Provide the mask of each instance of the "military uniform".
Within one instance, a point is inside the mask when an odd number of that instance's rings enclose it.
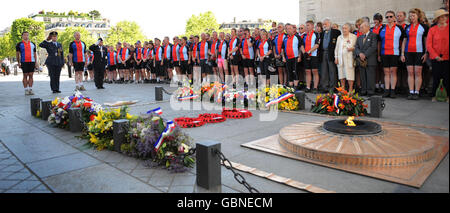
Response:
[[[42,48],[44,48],[47,50],[48,56],[45,63],[48,69],[49,74],[50,78],[50,82],[51,90],[54,92],[59,92],[59,88],[60,76],[61,70],[64,65],[65,61],[64,60],[63,48],[61,44],[62,43],[50,41],[45,40],[38,45]],[[57,35],[56,31],[49,34],[52,35]]]

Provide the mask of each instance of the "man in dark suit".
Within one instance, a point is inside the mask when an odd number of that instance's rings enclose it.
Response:
[[[362,88],[360,95],[366,95],[371,96],[375,94],[375,84],[377,61],[377,54],[378,42],[377,35],[370,30],[369,22],[365,21],[360,25],[360,29],[362,34],[357,40],[354,53],[355,57],[357,60],[357,66],[359,66],[360,71]]]
[[[48,56],[45,63],[48,69],[49,74],[50,78],[50,82],[51,90],[55,93],[62,93],[59,89],[60,77],[61,70],[64,65],[65,62],[63,53],[63,49],[61,43],[57,42],[58,33],[55,31],[50,33],[46,40],[40,43],[39,45],[41,48],[45,48],[47,50]]]
[[[338,37],[341,35],[341,31],[331,28],[331,22],[329,19],[325,19],[323,22],[324,31],[321,38],[320,49],[322,52],[321,79],[320,77],[321,86],[324,92],[328,92],[328,90],[333,89],[337,86],[337,68],[335,62],[334,64],[335,59],[334,54]]]
[[[94,79],[97,89],[105,89],[103,86],[104,75],[107,62],[107,49],[103,46],[103,42],[102,38],[99,38],[97,42],[89,47],[89,49],[93,52],[94,58],[93,62],[94,70]]]

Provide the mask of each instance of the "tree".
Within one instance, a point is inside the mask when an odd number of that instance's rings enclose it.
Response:
[[[69,16],[75,16],[75,14],[71,9],[68,13]]]
[[[81,35],[81,39],[86,45],[86,49],[88,49],[90,45],[94,44],[97,40],[92,36],[90,32],[88,32],[85,28],[81,27],[67,27],[63,32],[59,34],[58,39],[58,41],[62,44],[65,55],[69,54],[69,46],[72,41],[74,41],[74,32],[78,31]]]
[[[14,20],[12,26],[11,25],[10,39],[13,45],[17,44],[18,42],[22,41],[22,32],[26,31],[29,32],[29,36],[31,41],[37,45],[44,40],[45,36],[44,31],[44,23],[28,18],[22,18]]]
[[[106,44],[109,45],[114,45],[118,42],[125,42],[134,44],[134,42],[139,41],[137,40],[143,41],[146,39],[141,30],[139,25],[135,22],[125,21],[121,21],[116,24],[116,26],[111,27],[111,28],[106,39]]]
[[[100,12],[96,10],[93,10],[89,12],[89,16],[96,18],[100,18],[101,16]]]
[[[11,38],[10,33],[6,33],[4,36],[0,37],[0,60],[5,58],[8,57],[15,57],[15,46],[11,40],[9,39]]]
[[[198,35],[204,32],[208,33],[212,33],[214,31],[219,29],[219,24],[218,24],[214,14],[210,11],[204,13],[200,13],[197,17],[196,15],[192,15],[190,19],[189,18],[186,24],[186,31],[185,36],[194,35]]]

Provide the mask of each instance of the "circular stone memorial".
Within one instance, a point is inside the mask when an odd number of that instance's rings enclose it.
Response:
[[[425,133],[409,128],[391,124],[383,123],[381,124],[369,121],[357,120],[353,121],[356,126],[347,126],[344,120],[333,120],[322,123],[312,122],[289,125],[279,131],[279,142],[282,147],[301,157],[307,158],[315,161],[343,165],[377,167],[388,167],[409,165],[421,163],[433,158],[436,154],[434,147],[433,139]]]

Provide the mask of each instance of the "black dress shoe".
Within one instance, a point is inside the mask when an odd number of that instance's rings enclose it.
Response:
[[[385,91],[382,96],[383,98],[390,97],[390,90],[385,90]]]
[[[59,92],[56,91],[52,91],[54,94]]]
[[[100,87],[99,89],[106,89],[104,87]]]
[[[407,100],[413,100],[413,98],[414,94],[410,93],[409,94],[407,97]]]
[[[395,99],[396,97],[396,93],[394,89],[391,89],[390,92],[390,96],[388,97]]]
[[[367,92],[362,92],[361,91],[360,96],[366,96],[367,94]]]
[[[60,93],[62,92],[58,90],[55,92]]]

